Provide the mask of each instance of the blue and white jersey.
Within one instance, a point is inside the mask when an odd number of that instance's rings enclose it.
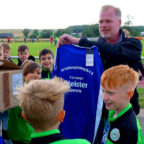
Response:
[[[57,49],[54,67],[53,70],[53,76],[61,77],[62,78],[68,82],[71,87],[70,93],[65,94],[64,110],[66,111],[66,115],[63,122],[60,126],[60,130],[62,134],[65,138],[83,138],[88,140],[92,143],[94,142],[94,138],[95,138],[98,127],[101,117],[103,103],[101,93],[100,82],[100,78],[103,71],[103,67],[102,64],[97,47],[93,47],[90,49],[72,45],[62,45],[61,47]]]

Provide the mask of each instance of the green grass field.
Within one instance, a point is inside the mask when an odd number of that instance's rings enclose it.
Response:
[[[35,42],[33,43],[26,43],[26,44],[29,48],[29,50],[30,54],[34,56],[38,56],[39,55],[39,51],[44,48],[48,48],[52,50],[52,51],[55,56],[56,46],[52,46],[51,48],[50,42]],[[11,56],[16,56],[17,54],[17,48],[20,44],[21,45],[25,43],[16,42],[18,43],[13,44],[15,43],[11,43]],[[143,107],[144,109],[144,88],[138,88],[139,97],[139,101],[142,108]],[[144,41],[142,41],[143,47],[142,55],[144,58]],[[143,59],[143,63],[144,65],[144,61]],[[38,63],[38,60],[37,61]]]

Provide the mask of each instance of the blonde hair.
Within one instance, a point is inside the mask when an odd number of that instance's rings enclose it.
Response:
[[[6,50],[10,50],[10,45],[7,43],[4,42],[1,44],[1,48],[2,46],[4,51]]]
[[[120,18],[121,18],[121,12],[120,8],[110,5],[104,5],[103,7],[102,5],[101,12],[112,8],[113,10],[114,8],[115,14],[116,16]]]
[[[4,56],[3,51],[3,47],[0,46],[0,60],[3,59],[3,54]]]
[[[130,33],[127,29],[123,29],[123,31],[125,35],[125,37],[129,37],[128,38],[130,37]]]
[[[64,93],[69,91],[69,87],[67,83],[61,79],[56,78],[49,80],[36,80],[32,81],[28,84],[21,88],[17,88],[19,92],[18,97],[20,101],[20,107],[22,107],[24,113],[30,125],[31,125],[36,129],[46,130],[44,129],[47,128],[48,128],[58,123],[58,117],[60,112],[63,108],[64,102]]]
[[[107,88],[112,89],[110,90],[115,89],[122,87],[122,86],[126,86],[125,88],[127,91],[130,87],[131,90],[134,90],[137,84],[139,79],[138,75],[139,74],[127,65],[118,65],[120,66],[115,66],[110,68],[105,71],[104,72],[101,77],[101,83],[102,87],[106,89]]]

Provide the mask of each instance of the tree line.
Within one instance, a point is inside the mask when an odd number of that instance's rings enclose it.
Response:
[[[73,35],[77,37],[98,37],[100,36],[99,29],[99,25],[97,24],[93,24],[91,25],[83,25],[71,26],[67,28],[63,29],[59,29],[55,30],[49,29],[40,30],[36,29],[33,30],[29,29],[25,29],[24,28],[23,33],[25,37],[26,38],[50,38],[50,36],[57,37],[58,37],[65,33]],[[131,36],[141,36],[141,32],[144,32],[144,26],[132,26],[128,24],[124,24],[126,25],[122,26],[122,29],[127,29],[130,33]]]

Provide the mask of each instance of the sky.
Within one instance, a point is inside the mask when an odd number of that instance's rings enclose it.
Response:
[[[128,14],[132,17],[133,25],[144,25],[144,19],[142,15],[143,5],[143,0],[89,0],[1,0],[0,3],[1,7],[0,8],[0,17],[1,21],[0,25],[0,29],[22,29],[26,28],[33,29],[54,29],[65,28],[69,26],[77,25],[90,24],[94,24],[98,23],[99,17],[99,12],[102,5],[108,4],[116,6],[120,8],[122,12],[122,20],[123,24],[126,20]]]

